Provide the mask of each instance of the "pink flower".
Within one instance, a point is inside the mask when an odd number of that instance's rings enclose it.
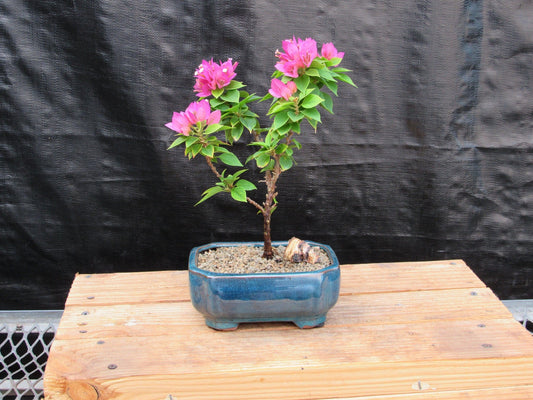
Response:
[[[271,82],[271,87],[268,92],[274,97],[279,98],[283,98],[288,101],[292,94],[296,93],[297,87],[294,81],[289,81],[285,85],[281,80],[274,78]]]
[[[331,43],[326,43],[322,45],[321,53],[322,57],[326,58],[326,59],[330,60],[333,58],[341,58],[341,60],[344,56],[344,52],[338,52],[334,45],[330,42]]]
[[[194,87],[194,89],[199,97],[206,97],[211,95],[213,90],[221,89],[229,84],[236,75],[234,71],[238,64],[237,62],[232,64],[232,58],[223,63],[220,61],[217,65],[212,59],[209,61],[203,60],[195,72],[196,80]]]
[[[221,115],[220,109],[212,112],[208,101],[204,99],[198,102],[191,103],[184,112],[174,112],[173,114],[172,121],[166,124],[165,126],[177,132],[186,136],[189,136],[191,126],[194,126],[200,123],[207,125],[220,123]]]
[[[280,61],[275,66],[278,70],[282,72],[287,76],[295,78],[299,77],[299,69],[301,69],[309,67],[314,59],[318,56],[317,46],[316,41],[310,38],[303,39],[292,37],[294,38],[282,41],[282,45],[285,53],[277,51],[276,54]]]

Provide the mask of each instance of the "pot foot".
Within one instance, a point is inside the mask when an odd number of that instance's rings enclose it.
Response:
[[[301,319],[293,320],[293,323],[297,326],[302,329],[309,329],[314,328],[321,327],[325,324],[326,316],[327,315],[322,315],[315,318],[307,319]]]
[[[205,321],[207,326],[208,326],[213,329],[220,331],[232,331],[237,329],[239,325],[238,323],[234,322],[226,322],[214,321],[207,319]]]

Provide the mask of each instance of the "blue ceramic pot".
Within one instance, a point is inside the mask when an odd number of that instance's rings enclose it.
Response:
[[[191,299],[194,306],[205,318],[207,325],[218,330],[232,330],[237,328],[240,323],[253,322],[290,321],[302,328],[311,328],[324,325],[327,311],[334,306],[338,299],[340,283],[340,271],[338,259],[333,251],[329,246],[309,241],[312,246],[318,246],[327,252],[332,262],[330,266],[316,271],[287,273],[235,274],[214,273],[197,268],[198,254],[209,249],[226,246],[262,246],[264,242],[236,242],[234,243],[213,243],[197,247],[191,251],[189,261],[189,276]],[[287,245],[287,242],[274,242],[272,246]]]

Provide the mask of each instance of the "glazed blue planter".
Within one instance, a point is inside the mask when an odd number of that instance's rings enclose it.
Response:
[[[189,261],[189,279],[192,304],[205,318],[207,326],[219,330],[232,330],[237,328],[240,323],[256,322],[289,321],[301,328],[311,328],[321,326],[325,323],[327,313],[336,303],[339,295],[340,279],[340,271],[338,259],[330,247],[319,243],[307,242],[313,246],[319,246],[326,252],[332,262],[330,266],[316,271],[287,273],[235,274],[216,273],[200,269],[197,267],[198,254],[209,249],[226,246],[262,246],[263,242],[232,242],[228,243],[213,243],[197,247],[191,251]],[[287,245],[287,242],[274,242],[272,246]]]

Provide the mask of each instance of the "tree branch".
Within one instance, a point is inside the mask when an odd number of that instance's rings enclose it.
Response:
[[[248,197],[246,198],[248,202],[254,206],[262,213],[264,213],[265,210],[264,209],[262,206],[250,198]]]
[[[213,164],[210,157],[206,156],[205,155],[206,161],[208,165],[215,175],[219,178],[221,178],[221,174],[218,172],[216,168]]]

